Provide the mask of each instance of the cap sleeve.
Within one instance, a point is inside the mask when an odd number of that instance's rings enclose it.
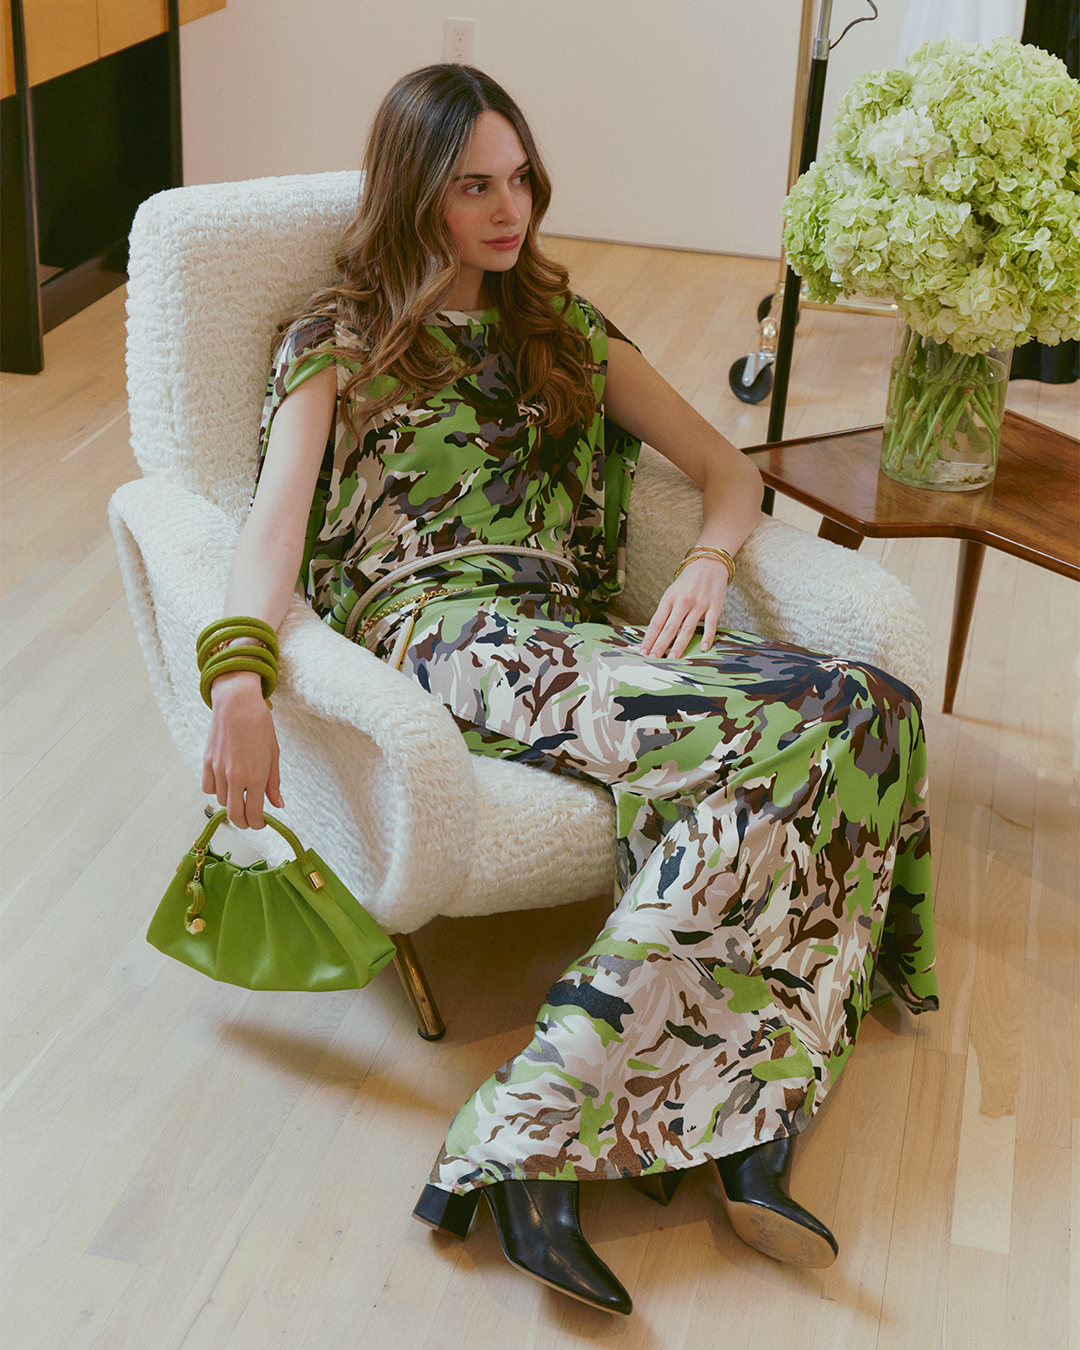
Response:
[[[273,358],[261,417],[259,456],[256,482],[261,469],[274,417],[283,400],[309,378],[334,363],[337,358],[332,350],[339,345],[339,333],[332,315],[318,315],[303,320],[292,326],[284,335]]]
[[[606,316],[597,309],[597,313],[605,329],[606,333],[609,338],[616,338],[628,343],[636,348],[636,344],[628,337]]]
[[[359,367],[361,339],[355,332],[341,324],[331,312],[303,318],[287,330],[273,357],[262,414],[257,464],[252,497],[256,494],[276,413],[285,399],[309,378],[330,366],[337,365],[339,388],[346,375]],[[308,568],[315,541],[322,525],[333,476],[338,420],[336,415],[331,424],[310,511],[299,581],[306,587]],[[357,349],[357,361],[350,361],[346,354],[349,348]]]

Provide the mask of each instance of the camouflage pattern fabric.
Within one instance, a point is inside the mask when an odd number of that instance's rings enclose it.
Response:
[[[385,657],[409,618],[387,605],[435,583],[456,591],[425,606],[411,634],[403,668],[449,708],[472,750],[608,785],[617,803],[620,900],[596,941],[552,987],[528,1046],[493,1075],[459,1111],[431,1176],[435,1184],[459,1191],[509,1178],[610,1178],[688,1166],[801,1130],[837,1081],[869,1004],[875,970],[916,1013],[936,1007],[923,727],[915,696],[880,670],[726,631],[706,655],[694,647],[680,660],[643,657],[640,628],[597,621],[602,602],[618,589],[627,497],[639,443],[605,422],[600,410],[608,339],[601,315],[577,299],[568,314],[593,344],[598,410],[590,425],[562,438],[545,438],[515,394],[512,364],[498,351],[496,314],[438,316],[437,330],[466,360],[488,364],[418,410],[393,409],[356,440],[339,419],[331,433],[313,508],[303,580],[314,607],[339,629],[373,582],[404,562],[466,543],[491,543],[493,554],[446,563],[377,596],[368,644]],[[282,397],[329,360],[327,343],[360,344],[327,316],[291,333],[271,374],[263,442]],[[580,595],[557,563],[496,555],[499,544],[533,545],[578,562],[586,582]]]
[[[617,803],[620,901],[593,946],[556,982],[539,1014],[531,1044],[481,1086],[455,1119],[430,1180],[457,1191],[508,1178],[613,1178],[691,1165],[802,1129],[835,1082],[854,1044],[876,969],[915,1012],[936,1008],[924,746],[919,710],[909,690],[880,671],[727,631],[705,656],[695,649],[677,661],[641,656],[642,629],[574,621],[573,606],[540,595],[486,598],[479,592],[430,604],[414,632],[404,666],[453,712],[472,749],[608,784]]]
[[[577,561],[582,593],[597,610],[621,588],[625,564],[626,509],[640,442],[603,417],[601,408],[607,360],[608,325],[589,303],[574,296],[562,317],[590,341],[597,408],[589,424],[555,438],[536,426],[538,410],[521,401],[512,359],[498,349],[498,310],[436,314],[428,330],[466,367],[483,366],[478,374],[464,377],[417,409],[395,408],[362,426],[357,439],[339,414],[331,428],[313,505],[300,581],[314,608],[338,631],[343,631],[351,610],[373,583],[407,562],[476,542],[535,546]],[[363,338],[328,313],[299,324],[287,334],[273,365],[263,411],[259,470],[277,410],[285,396],[318,371],[336,363],[340,390],[359,363],[331,355],[328,348],[361,350]]]

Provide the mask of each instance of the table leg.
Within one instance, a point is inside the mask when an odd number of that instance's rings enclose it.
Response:
[[[859,550],[865,536],[824,516],[823,516],[818,532],[818,536],[852,550]]]
[[[973,541],[961,540],[955,589],[954,608],[942,712],[951,714],[963,660],[977,591],[985,553],[985,545]]]

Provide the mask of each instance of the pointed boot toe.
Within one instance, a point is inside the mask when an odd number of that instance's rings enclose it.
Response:
[[[507,1260],[519,1269],[552,1288],[606,1312],[630,1315],[633,1306],[629,1294],[584,1238],[580,1226],[578,1182],[570,1181],[509,1181],[490,1185],[483,1188]]]
[[[838,1243],[828,1228],[787,1194],[785,1184],[793,1154],[793,1138],[772,1141],[716,1160],[724,1206],[735,1233],[748,1245],[784,1264],[821,1268],[831,1266],[838,1254]]]

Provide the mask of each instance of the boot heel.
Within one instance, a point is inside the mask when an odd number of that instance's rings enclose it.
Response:
[[[632,1185],[642,1193],[654,1201],[665,1206],[669,1204],[682,1179],[682,1170],[670,1170],[663,1172],[632,1178]]]
[[[445,1234],[464,1240],[468,1233],[480,1195],[480,1189],[475,1189],[463,1195],[459,1195],[429,1184],[425,1188],[413,1211],[413,1217]]]

